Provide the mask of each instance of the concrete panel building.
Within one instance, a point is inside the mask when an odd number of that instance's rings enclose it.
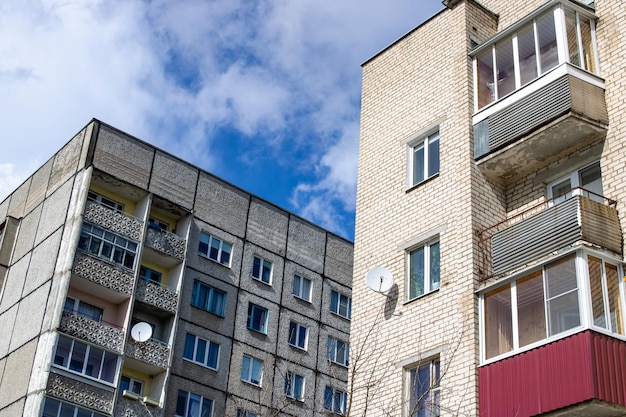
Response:
[[[351,312],[352,243],[246,192],[190,164],[94,119],[0,205],[0,380],[0,416],[170,416],[193,417],[314,416],[326,414],[335,402],[335,393],[347,392],[348,341]]]
[[[561,416],[626,416],[626,316],[623,237],[626,225],[625,106],[623,83],[626,78],[626,4],[621,0],[576,1],[570,0],[445,0],[443,10],[363,64],[362,102],[353,289],[354,313],[351,330],[351,396],[348,413],[355,416],[488,416],[492,417]],[[383,267],[393,278],[393,287],[382,293],[363,279],[377,267]]]

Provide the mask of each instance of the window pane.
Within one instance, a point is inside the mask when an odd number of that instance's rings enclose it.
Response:
[[[100,374],[100,370],[102,359],[103,359],[104,351],[91,347],[90,348],[89,355],[87,359],[87,362],[85,370],[85,374],[95,378],[99,378]]]
[[[83,371],[85,357],[87,346],[81,343],[74,342],[74,344],[69,365],[69,369],[74,371],[81,372]]]
[[[338,301],[339,295],[337,292],[333,291],[331,293],[331,311],[337,313],[339,310],[338,305],[339,299]]]
[[[218,365],[219,351],[219,345],[214,343],[209,343],[209,350],[208,355],[207,366],[211,367],[212,368],[217,369]]]
[[[594,45],[592,41],[592,34],[591,23],[589,19],[583,16],[579,15],[579,19],[581,38],[583,50],[582,52],[583,56],[584,69],[593,73],[597,73],[595,62],[595,52]]]
[[[306,300],[310,300],[311,286],[311,281],[303,277],[302,282],[302,292],[301,297]]]
[[[580,186],[585,190],[591,192],[584,195],[599,202],[603,202],[603,189],[600,163],[598,162],[580,170],[579,175]]]
[[[563,295],[548,301],[549,321],[549,335],[551,336],[568,330],[576,327],[580,325],[580,319],[578,305],[578,295],[577,290]]]
[[[495,100],[493,61],[492,49],[488,49],[480,54],[476,57],[477,75],[477,81],[478,99],[477,108],[480,109],[489,104]]]
[[[176,405],[176,409],[175,414],[178,416],[185,416],[187,399],[187,392],[185,391],[179,390]]]
[[[105,351],[104,356],[104,360],[100,379],[109,382],[113,382],[117,371],[117,362],[118,358],[115,354]]]
[[[511,351],[513,347],[512,320],[511,294],[509,284],[490,292],[486,293],[484,298],[485,316],[485,353],[487,359]]]
[[[54,359],[54,364],[64,367],[68,367],[69,360],[69,356],[72,344],[72,340],[66,337],[60,336],[58,340],[57,346]]]
[[[424,293],[424,276],[425,272],[424,270],[425,266],[424,257],[424,249],[423,247],[410,252],[409,291],[409,298],[414,298]]]
[[[261,261],[259,258],[255,257],[253,259],[253,263],[252,276],[258,278],[262,277],[261,276],[260,270],[261,266]]]
[[[510,36],[495,44],[496,58],[496,64],[498,81],[497,88],[497,97],[499,99],[512,92],[515,90],[515,79],[514,62],[512,40]]]
[[[424,145],[422,144],[413,149],[413,184],[417,184],[424,181],[425,162],[424,160],[425,156],[424,151]]]
[[[263,264],[262,275],[261,279],[263,282],[270,283],[271,277],[272,263],[266,260],[263,260]]]
[[[536,21],[540,57],[540,73],[542,74],[557,66],[558,62],[557,42],[553,11],[550,11],[539,17]]]
[[[187,333],[185,339],[185,344],[184,348],[183,357],[189,359],[193,359],[193,353],[195,342],[195,336]]]
[[[324,398],[324,405],[325,409],[330,410],[332,411],[333,397],[333,390],[331,387],[327,386],[325,387]]]
[[[196,347],[195,361],[201,363],[205,363],[206,345],[207,342],[203,339],[197,338]]]
[[[533,24],[529,24],[522,28],[517,32],[517,36],[519,59],[521,84],[522,86],[537,78],[537,65],[535,43]]]
[[[60,406],[60,402],[47,397],[46,397],[44,401],[44,407],[42,417],[56,417],[57,415],[58,410]]]
[[[577,28],[576,21],[576,12],[565,8],[565,19],[567,40],[567,44],[569,56],[569,62],[577,66],[581,66],[580,57],[578,46]]]
[[[210,247],[209,258],[217,261],[218,259],[219,247],[220,243],[219,239],[211,238]]]
[[[575,289],[577,288],[576,270],[575,261],[575,255],[571,255],[567,257],[550,264],[546,267],[547,287],[547,298],[550,299]]]
[[[435,242],[429,246],[430,256],[430,289],[431,291],[439,288],[440,284],[440,247],[439,242]]]
[[[615,333],[624,335],[623,314],[619,293],[619,277],[616,265],[605,264],[608,295],[611,329]]]
[[[575,263],[575,254],[551,264],[546,267],[547,293],[547,305],[549,329],[549,335],[551,336],[578,326],[580,325],[580,321],[577,285]]]
[[[522,347],[545,338],[546,338],[546,326],[544,296],[543,277],[542,271],[540,270],[517,281],[517,297],[518,319],[519,343],[520,347]]]
[[[439,157],[439,135],[438,133],[432,136],[429,140],[428,149],[428,178],[438,173],[440,168]]]
[[[606,329],[608,325],[605,314],[603,290],[602,285],[602,262],[598,259],[588,255],[588,260],[589,282],[590,284],[593,320],[594,325],[601,327]]]
[[[220,263],[227,265],[230,261],[230,256],[232,247],[229,243],[222,242],[222,250],[221,254]]]

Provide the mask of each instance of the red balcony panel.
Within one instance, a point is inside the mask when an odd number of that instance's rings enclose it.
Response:
[[[519,417],[534,416],[590,400],[595,399],[618,405],[626,406],[626,342],[590,331],[586,331],[479,368],[479,395],[480,417]]]

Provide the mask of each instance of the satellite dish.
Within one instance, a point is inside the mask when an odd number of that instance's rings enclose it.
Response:
[[[152,327],[149,323],[145,322],[139,322],[132,327],[131,332],[131,338],[137,342],[144,342],[150,339],[152,335]]]
[[[393,277],[390,271],[383,267],[374,267],[367,272],[366,277],[366,283],[370,289],[376,292],[384,293],[390,290],[394,283]]]

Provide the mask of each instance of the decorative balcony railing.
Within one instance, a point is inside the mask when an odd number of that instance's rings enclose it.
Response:
[[[123,329],[90,319],[69,311],[63,311],[59,330],[66,334],[83,340],[92,343],[108,350],[114,351],[118,353],[122,353],[124,334]]]
[[[115,291],[129,296],[131,295],[134,282],[134,277],[132,271],[124,267],[112,264],[101,259],[90,256],[77,251],[73,268],[73,272],[77,275],[83,278]]]
[[[148,227],[145,239],[145,244],[149,247],[179,260],[183,260],[185,252],[185,239],[173,233],[172,233],[152,227]]]
[[[606,199],[607,205],[585,196],[594,194],[584,189],[575,189],[574,192],[582,195],[574,195],[564,202],[550,206],[553,200],[540,204],[504,221],[478,232],[481,261],[479,273],[482,280],[513,271],[531,263],[537,261],[554,252],[582,241],[611,251],[617,254],[622,255],[622,238],[620,225],[614,201]],[[595,195],[599,200],[605,197]],[[563,197],[557,195],[556,200]]]
[[[170,347],[166,343],[153,339],[143,342],[137,342],[131,338],[129,338],[125,348],[125,354],[136,359],[163,369],[166,369],[169,363],[170,351],[171,351]]]
[[[115,395],[113,389],[109,390],[103,389],[79,380],[55,373],[50,373],[48,380],[46,394],[58,399],[107,414],[111,414],[113,410],[113,404]]]
[[[84,220],[93,224],[95,224],[136,241],[140,241],[142,232],[143,222],[133,217],[115,211],[101,205],[93,201],[88,200],[85,207]]]
[[[133,417],[163,417],[163,409],[157,406],[152,405],[140,398],[136,399],[127,398],[121,395],[118,395],[115,409],[114,416]]]
[[[175,313],[177,309],[177,304],[178,294],[167,286],[164,286],[152,281],[147,281],[143,279],[139,281],[135,295],[136,299],[142,302],[166,311],[171,313]]]

